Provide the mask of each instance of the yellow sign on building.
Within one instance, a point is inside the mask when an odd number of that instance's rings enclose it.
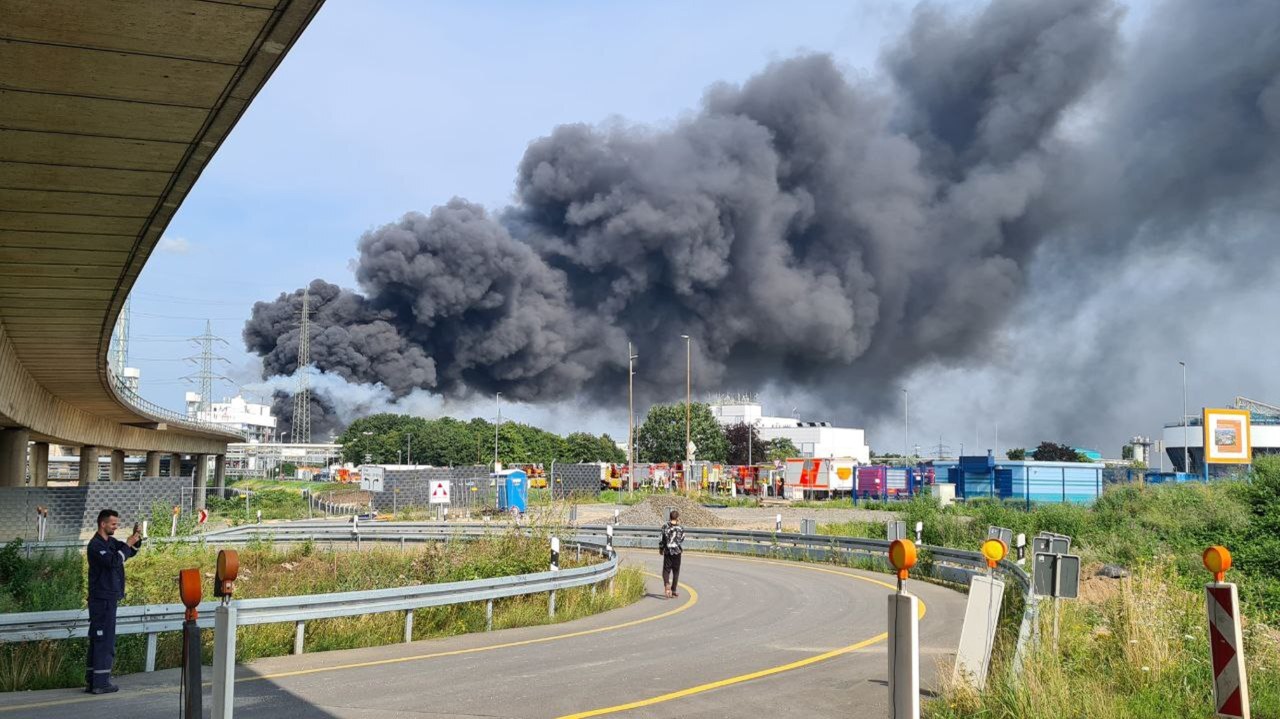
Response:
[[[1204,408],[1203,419],[1205,461],[1209,464],[1251,464],[1250,413],[1246,410]]]

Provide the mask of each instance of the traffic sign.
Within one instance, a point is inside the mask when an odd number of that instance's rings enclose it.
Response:
[[[1033,569],[1033,585],[1036,596],[1073,599],[1078,597],[1080,574],[1080,557],[1076,555],[1063,555],[1039,552],[1034,554]]]
[[[204,508],[200,508],[198,512],[198,523],[202,524],[206,523],[208,516],[208,511]]]
[[[1206,585],[1206,602],[1209,626],[1211,657],[1214,680],[1213,692],[1216,716],[1234,719],[1250,719],[1250,709],[1237,588],[1234,583],[1224,583],[1225,572],[1232,566],[1231,553],[1225,546],[1215,545],[1206,549],[1202,555],[1203,564],[1214,576],[1215,582]]]
[[[1013,533],[1012,529],[995,526],[989,526],[987,538],[1001,540],[1004,544],[1006,548],[1013,546]]]
[[[887,540],[891,542],[901,539],[908,539],[907,529],[907,525],[905,521],[897,520],[888,520],[886,523],[886,530]]]
[[[451,480],[431,480],[429,484],[430,488],[429,504],[450,504]]]
[[[1250,715],[1241,626],[1239,620],[1239,605],[1236,585],[1229,583],[1213,583],[1206,586],[1206,600],[1208,613],[1211,657],[1214,680],[1213,691],[1216,716],[1237,719],[1247,719]]]

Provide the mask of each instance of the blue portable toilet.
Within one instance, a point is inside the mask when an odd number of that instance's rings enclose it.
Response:
[[[508,512],[514,509],[523,515],[527,510],[528,479],[524,470],[514,469],[500,471],[495,475],[498,495],[498,510]]]

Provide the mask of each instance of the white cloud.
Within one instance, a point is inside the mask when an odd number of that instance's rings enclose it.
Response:
[[[157,246],[157,250],[165,254],[184,255],[191,253],[192,245],[187,238],[165,235],[160,240]]]

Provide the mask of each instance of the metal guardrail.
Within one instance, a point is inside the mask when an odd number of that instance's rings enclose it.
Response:
[[[619,571],[616,553],[599,564],[573,569],[491,579],[402,588],[315,595],[236,600],[239,625],[305,621],[496,599],[594,584],[613,578]],[[530,533],[533,529],[499,522],[434,524],[383,521],[358,523],[323,521],[270,525],[245,525],[202,535],[158,542],[206,542],[230,545],[266,540],[285,543],[309,541],[350,542],[416,542],[471,539],[517,528]],[[748,530],[685,528],[687,549],[822,561],[851,555],[886,561],[890,543],[884,540]],[[0,642],[75,638],[87,636],[87,610],[0,614]],[[184,608],[179,604],[120,607],[116,634],[148,634],[147,671],[154,667],[154,643],[157,632],[180,630]],[[980,552],[926,545],[921,568],[946,581],[965,584],[972,575],[988,571],[985,557]],[[996,571],[1019,587],[1026,601],[1015,661],[1020,662],[1035,620],[1036,604],[1030,577],[1016,564],[1004,559]],[[604,553],[606,532],[605,526],[550,527],[569,544]],[[615,526],[612,546],[656,548],[661,531],[655,527]],[[80,550],[83,542],[63,540],[29,545],[36,551]],[[200,627],[213,627],[213,602],[201,604]]]
[[[220,433],[237,437],[247,441],[247,433],[224,425],[192,419],[188,416],[160,406],[144,398],[124,383],[110,368],[107,373],[111,390],[115,393],[118,399],[131,406],[142,414],[148,415],[183,428]]]
[[[608,556],[604,562],[584,567],[489,579],[351,592],[236,600],[240,625],[300,621],[406,610],[451,604],[485,601],[527,594],[535,594],[599,583],[615,577],[618,569],[617,556]],[[0,614],[0,642],[71,639],[88,637],[88,610],[63,611]],[[182,604],[120,606],[117,615],[117,634],[150,634],[181,629],[185,610]],[[344,527],[319,527],[312,540],[385,541],[407,538],[404,533],[356,532],[348,525]],[[260,527],[243,527],[197,538],[193,541],[215,540],[220,544],[240,544],[258,540]],[[215,602],[204,602],[199,606],[201,627],[212,627]],[[43,549],[80,549],[84,543],[65,540],[43,543]],[[414,538],[419,541],[435,541],[451,538],[455,533],[421,533]],[[603,554],[604,546],[582,543],[583,548]]]

